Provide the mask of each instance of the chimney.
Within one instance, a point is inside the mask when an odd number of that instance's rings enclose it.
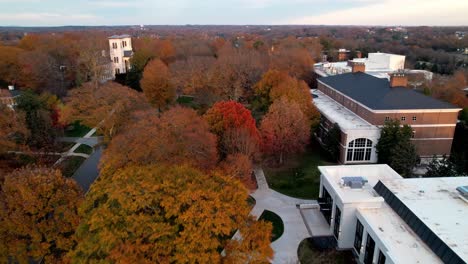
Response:
[[[407,87],[408,85],[408,79],[406,75],[403,71],[399,71],[390,74],[390,87]]]
[[[361,72],[365,73],[365,64],[366,63],[362,62],[349,61],[349,63],[352,69],[352,73]]]

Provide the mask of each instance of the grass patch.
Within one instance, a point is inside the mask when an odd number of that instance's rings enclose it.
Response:
[[[276,214],[270,211],[266,210],[260,215],[259,220],[261,220],[271,222],[273,227],[272,234],[271,238],[272,242],[278,239],[283,234],[284,230],[284,225],[282,219]]]
[[[86,134],[92,129],[87,126],[81,124],[80,121],[75,121],[66,127],[64,133],[66,137],[82,137],[86,135]]]
[[[70,156],[66,158],[59,164],[59,168],[62,172],[62,175],[66,177],[72,177],[75,172],[81,165],[85,160],[85,158],[76,156]]]
[[[200,108],[200,106],[194,99],[194,97],[190,96],[186,96],[182,95],[177,98],[176,102],[181,105],[187,107],[192,108],[196,110]]]
[[[93,148],[87,145],[83,144],[81,144],[74,152],[74,153],[78,153],[91,154],[93,150]]]
[[[313,141],[307,148],[305,152],[301,154],[288,157],[288,158],[281,167],[277,167],[271,166],[267,163],[263,164],[263,169],[268,183],[271,188],[286,195],[298,198],[309,199],[318,199],[320,179],[320,173],[317,166],[332,165],[336,163],[330,161],[327,154],[316,141]]]
[[[353,255],[351,251],[338,251],[334,249],[324,250],[321,251],[315,248],[312,243],[308,239],[304,239],[300,244],[298,248],[298,257],[301,264],[341,264],[356,263],[354,259]]]

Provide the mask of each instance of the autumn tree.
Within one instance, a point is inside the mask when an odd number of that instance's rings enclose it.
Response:
[[[309,50],[295,40],[289,38],[276,45],[273,51],[271,56],[272,60],[271,68],[279,70],[288,72],[288,74],[296,78],[307,81],[309,79],[312,72],[314,61]]]
[[[0,82],[11,85],[15,85],[17,81],[18,77],[18,73],[20,73],[22,68],[19,60],[21,56],[21,54],[25,52],[21,48],[6,46],[0,46],[0,57],[2,58],[0,61]]]
[[[256,127],[256,123],[252,116],[251,112],[238,102],[232,101],[222,101],[213,105],[205,114],[205,118],[210,126],[210,130],[218,136],[218,145],[221,154],[225,155],[237,153],[241,153],[252,157],[256,153],[260,138]]]
[[[249,156],[242,154],[237,153],[233,154],[227,156],[225,160],[220,163],[220,167],[224,174],[230,177],[237,179],[242,182],[247,189],[252,190],[256,189],[255,183],[252,177],[253,167],[252,162]]]
[[[4,153],[8,151],[17,149],[25,145],[26,141],[29,136],[29,131],[26,126],[24,115],[20,112],[16,112],[4,104],[0,103],[0,154]]]
[[[246,224],[239,229],[241,239],[234,239],[229,242],[225,249],[226,253],[226,256],[221,263],[229,264],[254,263],[267,263],[273,259],[273,251],[270,245],[272,225],[270,222],[258,221],[251,219]]]
[[[33,260],[38,260],[44,257],[45,262],[50,263],[58,262],[64,254],[75,245],[74,232],[79,223],[78,210],[83,198],[83,193],[74,180],[63,177],[59,171],[45,168],[23,168],[6,176],[0,192],[0,232],[1,236],[0,245],[0,258],[4,263],[13,262],[27,263]]]
[[[177,106],[165,112],[159,118],[157,112],[153,110],[135,113],[131,125],[127,126],[124,132],[117,136],[111,141],[102,158],[101,167],[104,170],[114,170],[129,164],[143,165],[164,163],[165,164],[178,164],[189,163],[201,168],[209,168],[215,165],[218,159],[216,145],[216,136],[209,132],[209,127],[207,123],[202,117],[198,116],[194,110]]]
[[[258,104],[258,108],[262,111],[267,111],[273,100],[270,98],[270,93],[273,87],[275,87],[287,79],[290,78],[287,72],[276,70],[270,70],[263,75],[261,80],[254,86],[254,91],[256,98],[256,104]]]
[[[109,57],[102,51],[108,49],[108,47],[104,41],[103,43],[103,39],[98,36],[91,35],[83,38],[78,42],[80,42],[80,46],[78,62],[81,68],[80,75],[81,79],[80,82],[90,82],[97,89],[99,85],[104,80],[106,75],[110,74],[109,71]]]
[[[170,73],[168,68],[160,59],[156,59],[149,62],[144,71],[143,76],[140,83],[142,89],[149,102],[160,111],[164,109],[174,101],[176,96],[175,89],[174,85],[170,81]]]
[[[280,164],[282,164],[286,155],[296,153],[303,151],[309,142],[310,138],[310,129],[307,118],[303,113],[297,103],[286,98],[284,97],[278,99],[271,105],[269,110],[261,122],[260,130],[262,135],[263,143],[263,152],[275,156]]]
[[[286,97],[289,101],[293,101],[297,103],[302,111],[308,119],[310,126],[314,127],[319,124],[320,119],[320,115],[317,109],[312,103],[312,97],[310,93],[310,88],[304,81],[296,79],[297,78],[288,77],[277,85],[272,87],[270,93],[270,100],[274,101],[282,97]]]
[[[122,127],[126,124],[131,112],[140,109],[145,109],[150,107],[146,100],[142,94],[131,89],[113,82],[109,82],[96,89],[92,83],[87,83],[80,87],[74,89],[70,91],[69,95],[65,100],[65,107],[62,109],[61,122],[67,124],[79,119],[83,124],[92,127],[98,127],[98,131],[108,139],[110,139],[121,131]]]
[[[101,261],[135,263],[219,263],[222,258],[220,252],[229,242],[233,231],[242,227],[247,221],[249,209],[246,200],[248,194],[238,181],[228,180],[225,176],[214,173],[204,173],[188,166],[179,166],[169,167],[161,165],[137,166],[131,165],[110,175],[104,175],[92,186],[80,211],[80,215],[83,219],[77,231],[78,245],[69,255],[74,262],[88,262]],[[255,236],[261,239],[269,236],[262,232],[272,232],[266,228],[258,227],[262,234]],[[253,247],[250,252],[265,251],[264,247]],[[255,238],[251,245],[264,245]]]

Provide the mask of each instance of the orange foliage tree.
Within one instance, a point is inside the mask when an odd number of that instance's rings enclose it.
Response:
[[[80,211],[83,220],[77,231],[78,245],[69,255],[74,262],[92,262],[103,261],[129,263],[220,263],[222,258],[220,251],[230,243],[230,237],[233,231],[242,228],[247,222],[249,207],[246,202],[247,192],[238,181],[227,180],[223,175],[203,172],[188,166],[174,166],[170,167],[159,165],[129,166],[109,175],[104,175],[92,186]],[[271,232],[271,228],[260,226],[256,232],[261,232],[250,245],[263,245],[259,239],[268,238],[267,232]],[[268,251],[264,247],[253,247],[250,252],[261,252]]]
[[[210,130],[218,136],[218,144],[221,154],[226,155],[236,153],[241,153],[252,157],[255,153],[260,140],[255,121],[252,116],[251,112],[238,102],[232,101],[222,101],[217,103],[205,113],[205,118],[210,126]]]
[[[2,262],[17,261],[21,263],[27,263],[31,260],[38,260],[45,256],[45,262],[52,263],[59,261],[64,254],[75,245],[74,232],[79,223],[78,208],[83,198],[83,193],[74,180],[63,177],[58,170],[39,168],[24,168],[6,176],[0,192],[0,257]]]
[[[140,84],[143,91],[149,102],[160,111],[165,108],[175,100],[176,94],[174,85],[170,81],[170,73],[168,68],[160,59],[156,59],[149,62],[145,68],[143,74]]]
[[[4,153],[11,150],[16,150],[14,149],[20,147],[25,146],[26,140],[29,136],[29,131],[26,126],[25,116],[20,112],[16,112],[0,102],[0,153]]]
[[[21,49],[16,47],[2,46],[0,44],[0,58],[2,58],[0,61],[0,79],[9,84],[15,84],[18,78],[18,76],[21,71],[21,65],[19,60],[21,56],[21,54],[25,52]]]
[[[104,135],[108,140],[119,133],[122,128],[127,122],[132,111],[139,109],[145,109],[150,107],[143,95],[136,91],[113,82],[109,82],[96,89],[93,84],[87,83],[80,87],[72,89],[65,101],[66,105],[62,110],[60,118],[62,123],[66,124],[80,119],[83,124],[92,127],[98,127],[98,131]]]
[[[235,178],[241,181],[247,189],[252,190],[256,188],[254,180],[252,178],[252,171],[253,167],[252,162],[249,156],[242,154],[237,153],[233,154],[227,156],[225,160],[220,163],[220,167],[224,174],[230,177]]]
[[[263,149],[264,153],[276,156],[280,165],[283,163],[285,155],[293,153],[297,153],[303,151],[310,139],[310,129],[307,118],[303,113],[297,103],[293,101],[289,101],[286,97],[282,97],[274,102],[270,107],[269,111],[262,120],[260,128],[263,140]]]
[[[133,164],[143,165],[157,163],[166,163],[173,164],[190,163],[202,168],[209,168],[216,164],[218,159],[216,145],[216,136],[210,133],[208,124],[202,117],[198,116],[194,110],[177,106],[163,113],[159,119],[156,111],[147,111],[135,113],[134,118],[124,132],[114,138],[110,143],[104,154],[101,163],[102,170],[114,170],[130,163]]]

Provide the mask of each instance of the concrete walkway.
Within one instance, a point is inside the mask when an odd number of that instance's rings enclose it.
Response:
[[[272,247],[275,253],[272,263],[290,264],[294,263],[298,263],[297,250],[299,245],[302,240],[310,236],[297,205],[300,204],[309,204],[317,201],[293,198],[279,193],[269,188],[263,171],[260,167],[256,167],[254,170],[257,181],[258,188],[251,196],[255,198],[256,203],[250,214],[258,218],[265,209],[273,212],[280,216],[284,224],[284,233],[279,239],[272,243]]]
[[[90,156],[86,154],[79,155],[75,155],[78,153],[74,153],[75,150],[79,148],[79,146],[83,144],[92,147],[96,146],[99,142],[99,137],[92,137],[92,135],[96,132],[97,128],[92,128],[86,135],[82,137],[64,137],[58,138],[58,141],[67,142],[73,142],[77,143],[75,144],[67,151],[61,154],[61,157],[55,162],[53,166],[56,166],[62,162],[66,157],[71,156],[82,156],[86,158]]]

